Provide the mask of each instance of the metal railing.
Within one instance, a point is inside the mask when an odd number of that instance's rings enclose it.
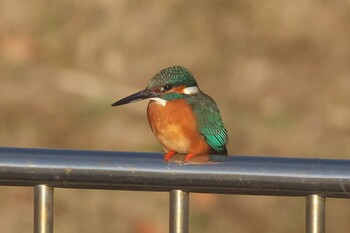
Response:
[[[34,233],[53,233],[53,196],[55,187],[90,189],[140,190],[145,191],[166,191],[170,193],[169,224],[170,233],[188,233],[189,201],[189,192],[261,195],[286,196],[306,196],[306,233],[325,233],[325,201],[327,197],[350,198],[350,160],[312,159],[269,157],[237,156],[230,156],[226,161],[207,164],[191,164],[167,163],[163,161],[163,155],[159,153],[141,153],[75,150],[12,148],[0,147],[0,185],[17,186],[34,186]]]

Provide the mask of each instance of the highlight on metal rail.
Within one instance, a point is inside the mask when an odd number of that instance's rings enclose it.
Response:
[[[0,185],[7,186],[34,186],[34,233],[53,233],[53,196],[55,187],[89,189],[140,190],[145,191],[164,191],[169,192],[169,233],[187,233],[189,228],[189,192],[285,196],[304,196],[306,201],[306,233],[325,233],[325,204],[326,198],[350,198],[350,160],[314,159],[270,157],[236,156],[229,156],[227,160],[223,162],[181,164],[163,162],[163,155],[159,153],[142,153],[78,150],[16,148],[0,147]]]

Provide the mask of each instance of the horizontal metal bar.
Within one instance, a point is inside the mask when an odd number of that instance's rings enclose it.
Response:
[[[241,156],[230,156],[226,161],[208,164],[190,164],[168,163],[163,161],[163,155],[159,153],[138,153],[76,150],[48,149],[10,148],[0,148],[0,185],[28,185],[46,184],[52,187],[90,188],[103,189],[116,189],[154,191],[167,191],[179,189],[188,192],[229,193],[267,195],[305,196],[316,193],[325,197],[335,197],[350,198],[350,160],[314,159]]]

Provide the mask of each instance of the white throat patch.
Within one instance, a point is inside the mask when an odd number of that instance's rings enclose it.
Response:
[[[194,86],[190,87],[187,87],[183,89],[183,93],[189,95],[193,95],[198,93],[199,91],[198,87]]]
[[[153,98],[149,98],[152,100],[156,101],[157,104],[159,104],[164,107],[164,105],[165,107],[168,101],[157,97]]]

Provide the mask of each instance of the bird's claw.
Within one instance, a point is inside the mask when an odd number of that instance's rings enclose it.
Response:
[[[165,153],[164,159],[166,162],[170,161],[170,159],[174,156],[175,152],[176,151],[169,151],[166,155]]]
[[[189,155],[188,153],[182,161],[181,164],[183,164],[183,165],[188,163],[191,158],[194,157],[195,154],[191,153],[189,153]]]

